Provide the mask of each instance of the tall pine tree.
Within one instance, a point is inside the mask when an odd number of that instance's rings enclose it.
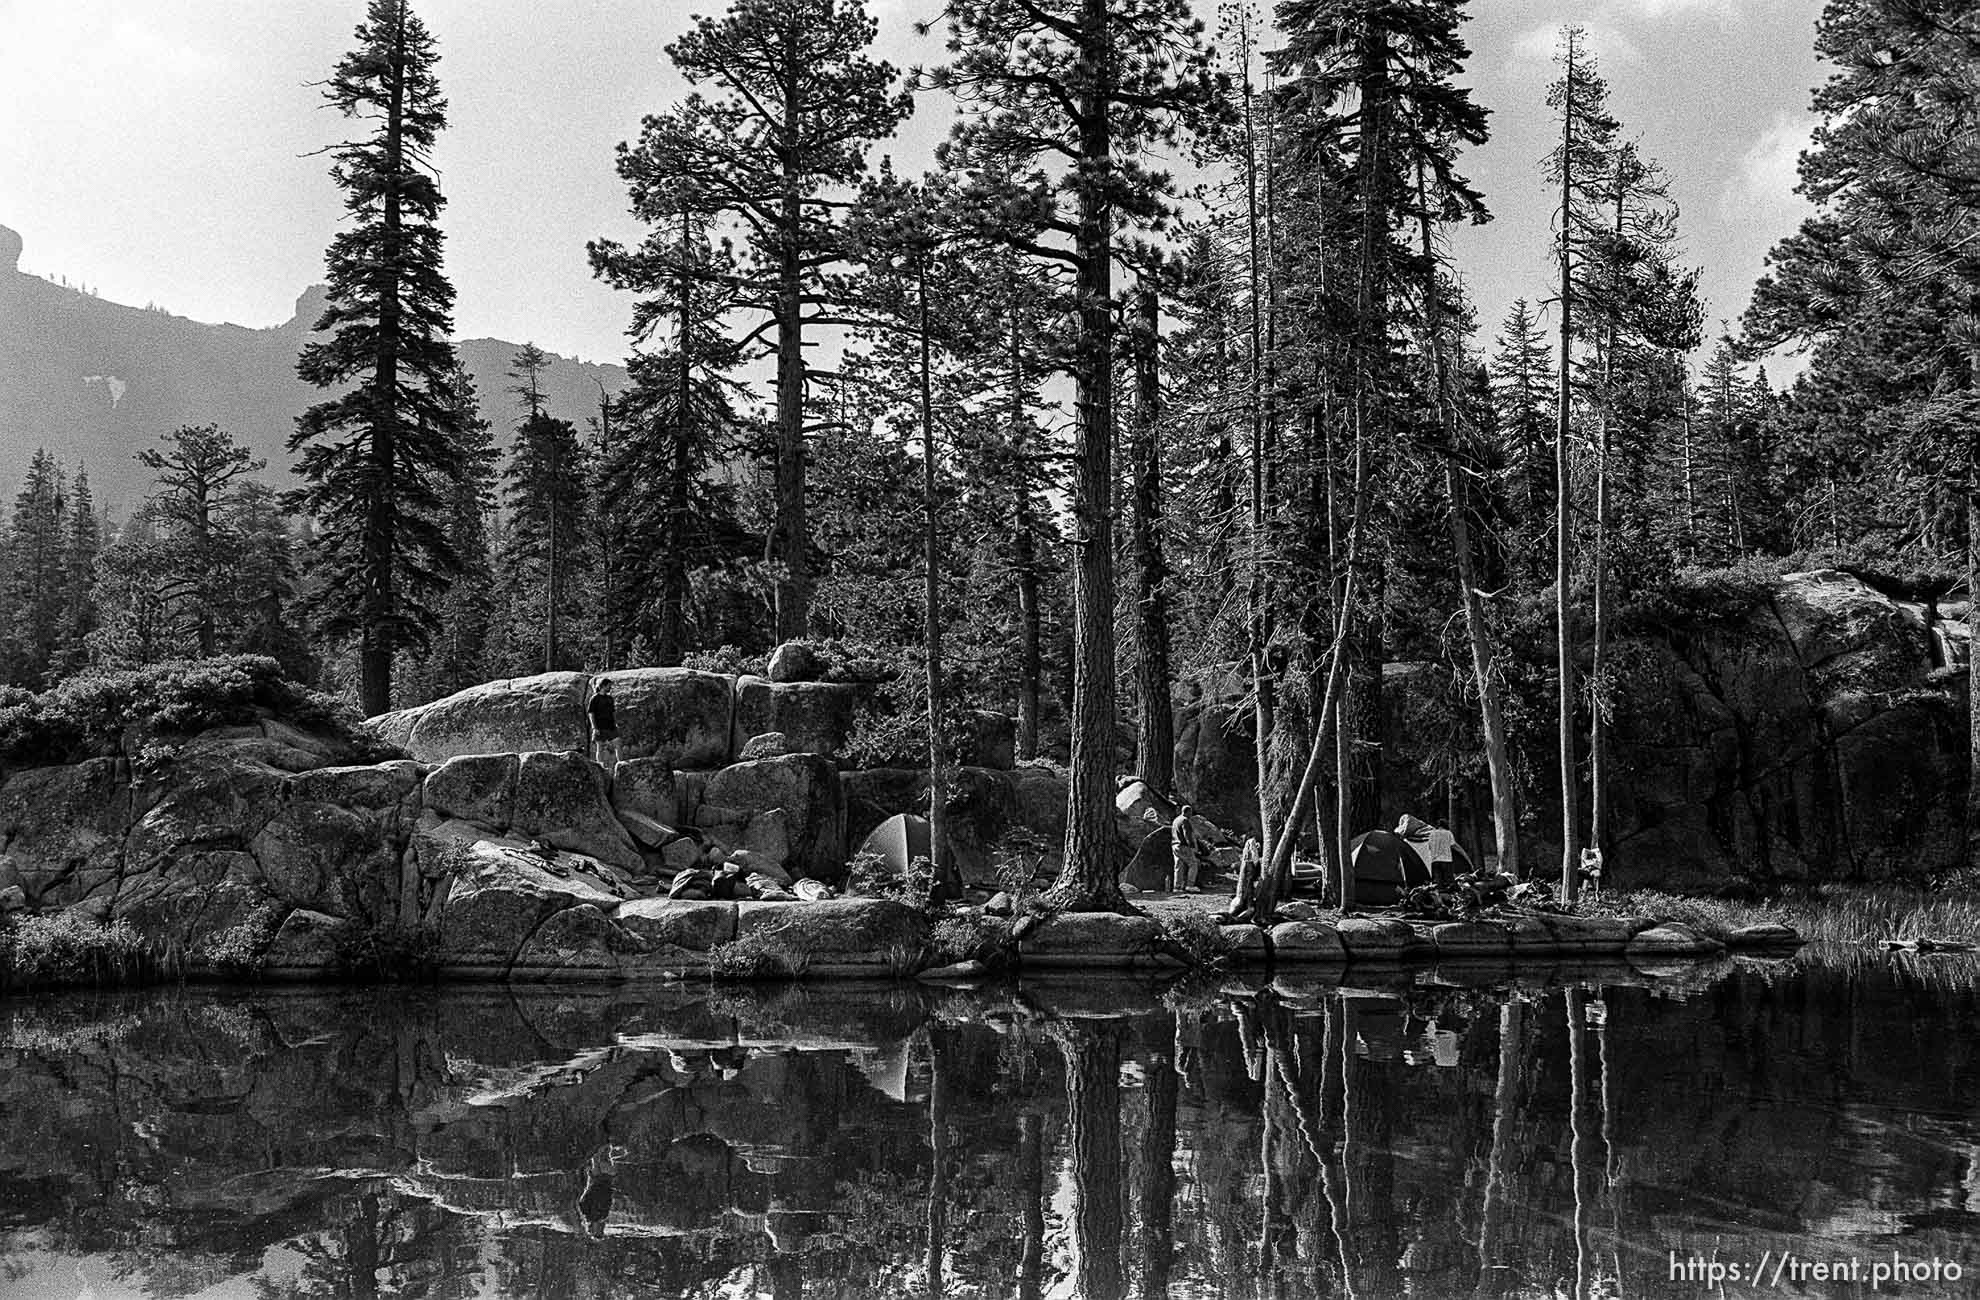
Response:
[[[298,361],[299,376],[314,386],[346,390],[305,410],[288,442],[305,485],[291,493],[291,507],[316,521],[317,627],[330,639],[356,638],[361,676],[360,705],[370,715],[391,709],[394,659],[401,650],[425,651],[438,627],[437,602],[459,566],[446,532],[446,502],[462,472],[458,407],[451,397],[453,288],[444,275],[438,215],[443,203],[431,157],[447,108],[434,72],[438,57],[433,39],[406,0],[372,0],[356,41],[325,86],[325,99],[347,118],[369,125],[366,137],[333,146],[332,177],[343,190],[351,224],[330,243],[327,259],[329,305],[314,327],[332,337],[304,345]]]

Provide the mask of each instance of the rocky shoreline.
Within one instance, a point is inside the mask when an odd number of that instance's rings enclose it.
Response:
[[[406,971],[453,980],[639,980],[700,976],[829,979],[983,974],[998,970],[1156,970],[1189,966],[1256,970],[1453,960],[1509,963],[1591,957],[1653,964],[1719,955],[1717,939],[1655,919],[1526,914],[1482,921],[1412,922],[1377,916],[1283,920],[1271,927],[1219,925],[1209,896],[1136,895],[1141,915],[1054,915],[972,906],[933,912],[882,896],[779,902],[667,897],[679,875],[723,868],[842,887],[854,849],[876,824],[926,804],[925,777],[911,769],[850,768],[846,753],[859,687],[835,683],[647,668],[614,673],[623,757],[612,774],[581,753],[589,675],[560,673],[493,683],[367,724],[371,735],[293,723],[264,708],[256,719],[177,737],[127,736],[114,753],[7,772],[0,782],[0,912],[126,925],[175,975],[317,981]],[[1013,764],[1006,720],[988,715],[951,794],[949,829],[966,878],[989,881],[1013,834],[1042,847],[1034,869],[1047,875],[1064,826],[1064,778],[1050,767]],[[1733,938],[1760,949],[1793,946],[1793,933],[1778,927]],[[1124,857],[1144,839],[1128,789],[1122,819]]]

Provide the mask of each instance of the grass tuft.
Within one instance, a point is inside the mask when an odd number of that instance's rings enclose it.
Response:
[[[170,978],[177,973],[159,950],[122,919],[107,925],[70,912],[51,915],[22,917],[0,931],[0,989],[19,990],[66,987],[109,987],[147,983]]]
[[[710,975],[717,980],[746,980],[788,978],[798,973],[804,963],[802,955],[780,936],[780,931],[772,929],[751,932],[712,947],[708,955]]]

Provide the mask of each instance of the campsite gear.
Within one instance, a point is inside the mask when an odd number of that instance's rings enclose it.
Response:
[[[802,878],[793,883],[792,890],[798,900],[810,902],[826,900],[834,896],[834,892],[830,886],[811,878]]]
[[[1455,834],[1448,829],[1431,825],[1413,814],[1403,814],[1394,831],[1407,840],[1430,869],[1434,881],[1439,884],[1448,884],[1459,875],[1467,874],[1474,870],[1474,865],[1465,851],[1457,842]]]
[[[868,835],[859,848],[859,854],[873,854],[885,862],[891,874],[905,877],[910,863],[917,859],[933,861],[929,825],[926,819],[912,814],[896,814],[883,822]],[[935,900],[961,897],[961,880],[952,852],[945,846],[942,863],[936,864],[935,880],[930,897]]]
[[[748,875],[745,883],[758,901],[796,901],[797,896],[772,877],[759,871]]]
[[[706,899],[710,897],[711,873],[702,868],[688,868],[676,873],[668,892],[668,897],[676,899]]]
[[[1399,902],[1404,891],[1410,888],[1433,883],[1433,872],[1409,841],[1393,832],[1375,829],[1352,840],[1350,855],[1354,870],[1354,900],[1358,905],[1389,906]]]
[[[1169,890],[1175,869],[1169,828],[1165,825],[1152,828],[1139,836],[1138,846],[1123,873],[1122,880],[1124,884],[1131,884],[1140,890]]]

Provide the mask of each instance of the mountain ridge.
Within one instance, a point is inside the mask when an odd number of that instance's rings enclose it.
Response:
[[[326,300],[323,285],[309,286],[298,296],[294,315],[282,324],[260,328],[194,321],[158,308],[113,303],[19,270],[22,236],[0,225],[0,503],[9,499],[35,448],[45,447],[71,471],[86,465],[96,501],[118,515],[127,514],[151,489],[151,474],[135,461],[136,453],[182,425],[217,424],[269,462],[265,480],[286,487],[293,458],[284,447],[296,416],[324,394],[296,377],[295,360]],[[478,386],[481,414],[491,422],[502,445],[515,418],[506,370],[520,342],[474,337],[455,341],[456,352]],[[552,413],[579,423],[597,410],[599,383],[614,395],[627,384],[624,367],[556,356],[542,378]]]

